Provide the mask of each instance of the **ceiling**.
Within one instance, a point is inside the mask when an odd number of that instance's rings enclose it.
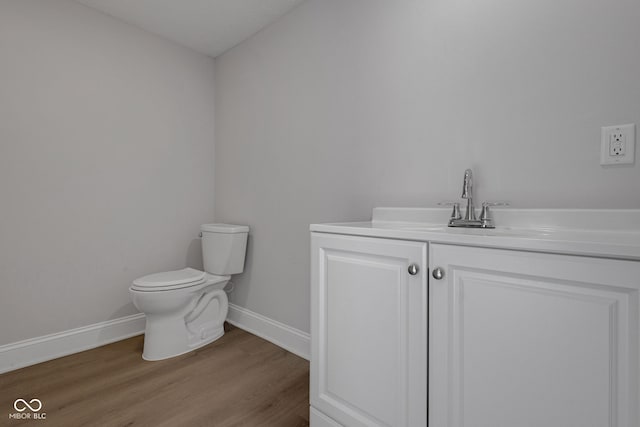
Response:
[[[76,0],[76,1],[155,34],[162,36],[209,56],[214,57],[246,39],[282,16],[304,0]]]

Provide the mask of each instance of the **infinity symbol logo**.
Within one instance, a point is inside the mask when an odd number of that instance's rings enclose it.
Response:
[[[24,411],[28,408],[33,412],[37,412],[41,410],[42,408],[42,402],[38,399],[32,399],[28,402],[23,399],[20,398],[14,401],[14,409],[19,412],[23,412]],[[37,409],[33,407],[37,405]],[[35,404],[32,407],[31,404]],[[19,406],[20,402],[22,405]]]

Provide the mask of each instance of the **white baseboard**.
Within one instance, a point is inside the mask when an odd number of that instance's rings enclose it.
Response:
[[[108,344],[134,336],[143,334],[145,327],[145,315],[140,313],[121,318],[18,342],[0,346],[0,374]],[[233,304],[229,304],[229,309],[227,321],[235,326],[245,330],[269,341],[307,360],[310,358],[310,335],[294,328]]]
[[[307,360],[310,360],[310,335],[292,327],[268,318],[264,316],[241,307],[234,304],[230,303],[227,318],[228,322],[237,327],[267,340]]]
[[[57,333],[0,346],[0,373],[7,372],[64,356],[101,346],[144,333],[145,325],[145,315],[140,313],[125,317]]]

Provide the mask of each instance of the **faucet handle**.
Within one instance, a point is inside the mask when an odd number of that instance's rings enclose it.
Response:
[[[482,202],[482,206],[484,207],[485,206],[489,207],[490,206],[509,206],[509,202],[505,202],[504,200],[498,200],[500,201],[490,202],[491,201]]]
[[[458,202],[448,201],[438,202],[439,207],[440,206],[452,206],[453,208],[451,215],[450,220],[455,219],[461,219],[460,207],[460,203]]]
[[[483,209],[485,207],[504,206],[508,206],[510,205],[509,202],[505,201],[484,201],[482,204]]]
[[[482,203],[482,208],[480,218],[480,220],[484,222],[488,222],[492,224],[492,220],[489,207],[502,206],[509,206],[509,203],[505,201],[486,201]]]

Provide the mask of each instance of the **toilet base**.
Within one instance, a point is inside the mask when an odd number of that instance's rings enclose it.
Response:
[[[142,358],[148,361],[157,361],[181,355],[197,349],[216,341],[224,335],[224,323],[228,310],[228,300],[225,292],[220,289],[208,289],[196,297],[186,311],[172,313],[146,314],[146,322],[143,353]]]
[[[145,331],[145,337],[144,348],[142,358],[147,361],[158,361],[182,355],[200,348],[212,343],[221,338],[224,334],[224,326],[211,333],[209,337],[199,340],[188,345],[187,348],[183,348],[183,351],[176,352],[175,348],[169,352],[162,352],[162,350],[155,348],[147,342],[147,335]]]

